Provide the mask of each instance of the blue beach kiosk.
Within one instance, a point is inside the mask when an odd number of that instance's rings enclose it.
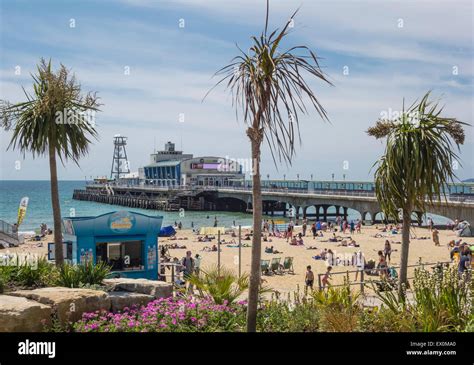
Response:
[[[63,219],[63,236],[66,252],[70,253],[70,261],[75,264],[90,262],[96,263],[105,262],[112,267],[112,271],[122,277],[133,278],[144,278],[154,280],[158,280],[158,238],[163,220],[163,216],[148,216],[140,213],[128,211],[116,211],[93,217],[68,217]]]

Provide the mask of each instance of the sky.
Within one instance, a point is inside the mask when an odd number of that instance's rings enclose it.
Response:
[[[70,69],[81,83],[83,91],[97,91],[103,106],[95,118],[99,136],[78,166],[71,162],[59,167],[58,175],[61,180],[81,180],[110,174],[114,134],[128,136],[127,151],[132,172],[147,164],[154,149],[162,149],[167,141],[175,141],[177,149],[199,156],[222,156],[242,160],[250,158],[250,145],[243,122],[236,119],[230,94],[224,87],[217,88],[203,101],[204,94],[218,81],[212,75],[239,53],[236,45],[245,50],[251,45],[251,35],[259,35],[264,25],[266,4],[264,0],[219,1],[215,0],[175,0],[171,1],[145,0],[67,0],[0,0],[0,99],[16,102],[26,100],[22,89],[31,90],[31,75],[41,57],[51,59],[55,68],[61,63]],[[428,91],[445,106],[443,115],[473,124],[473,1],[377,0],[369,1],[271,0],[269,28],[280,28],[295,10],[300,7],[290,34],[281,49],[305,44],[318,55],[323,70],[334,85],[330,86],[308,76],[307,81],[328,113],[330,123],[322,121],[314,109],[301,118],[301,142],[291,165],[274,164],[268,147],[263,148],[261,175],[278,178],[329,179],[371,180],[373,175],[372,165],[384,151],[384,144],[367,135],[365,131],[382,115],[401,110],[403,101],[409,105]],[[11,133],[0,131],[0,179],[39,180],[49,178],[48,158],[36,158],[8,148]],[[474,135],[472,126],[466,128],[466,141],[460,152],[461,159],[457,174],[460,179],[474,178]]]

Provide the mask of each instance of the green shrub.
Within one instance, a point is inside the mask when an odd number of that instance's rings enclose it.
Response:
[[[85,285],[100,285],[110,271],[110,267],[106,264],[101,262],[95,265],[91,263],[76,265],[68,264],[66,263],[59,268],[58,276],[55,285],[73,288],[79,288]]]
[[[232,303],[248,289],[249,283],[249,278],[248,274],[244,274],[239,277],[231,270],[221,266],[220,271],[216,265],[206,270],[201,270],[199,275],[192,274],[188,281],[197,288],[202,294],[202,296],[210,296],[216,304]]]
[[[50,285],[54,282],[55,278],[57,272],[55,266],[48,262],[46,258],[41,258],[35,261],[29,260],[9,262],[8,265],[4,265],[0,266],[0,279],[3,283],[3,288],[16,286],[19,287],[42,287]]]
[[[412,296],[406,295],[401,296],[395,291],[375,292],[382,301],[384,307],[399,317],[411,323],[413,331],[433,332],[444,331],[461,331],[466,328],[467,324],[473,317],[473,304],[472,299],[473,281],[467,277],[459,277],[457,268],[455,266],[431,272],[424,269],[416,269],[412,287]]]

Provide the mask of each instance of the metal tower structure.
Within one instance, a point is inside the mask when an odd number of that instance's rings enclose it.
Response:
[[[122,175],[130,172],[129,164],[125,147],[127,142],[127,137],[121,136],[118,134],[114,136],[114,149],[112,165],[110,178],[113,179],[118,180]]]

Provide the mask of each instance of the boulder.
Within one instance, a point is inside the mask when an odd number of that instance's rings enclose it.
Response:
[[[50,326],[52,310],[51,306],[44,304],[22,297],[18,297],[6,295],[0,295],[0,332],[38,332],[43,331],[45,326]]]
[[[119,278],[115,278],[111,279],[105,279],[103,282],[108,288],[111,291],[123,291],[132,292],[154,296],[152,297],[156,298],[166,298],[172,296],[173,292],[172,284],[161,281],[157,281],[145,279]]]
[[[55,287],[49,287],[32,290],[21,290],[9,293],[12,296],[21,297],[36,301],[42,304],[49,305],[57,313],[57,317],[60,323],[64,325],[69,322],[74,322],[80,320],[84,312],[93,312],[99,310],[110,310],[110,299],[107,293],[97,290],[75,288]]]
[[[145,294],[131,292],[121,291],[115,291],[109,293],[109,297],[111,302],[111,310],[114,312],[120,311],[127,307],[137,306],[141,306],[145,305],[156,298],[152,296]]]

